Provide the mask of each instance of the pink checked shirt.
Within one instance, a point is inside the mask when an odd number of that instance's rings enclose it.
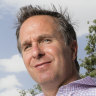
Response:
[[[56,95],[57,96],[96,96],[96,78],[92,78],[88,76],[88,77],[78,80],[77,80],[66,85],[61,86],[58,91]],[[44,96],[44,94],[42,93],[39,94],[35,96]]]

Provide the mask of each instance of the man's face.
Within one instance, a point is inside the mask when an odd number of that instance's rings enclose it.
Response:
[[[73,75],[74,64],[72,63],[73,53],[70,46],[66,46],[60,32],[58,32],[57,27],[57,25],[53,18],[49,16],[39,15],[41,16],[34,16],[27,19],[22,25],[20,29],[20,39],[22,54],[23,59],[26,67],[28,71],[34,80],[40,84],[42,84],[56,81],[58,82],[62,82],[65,80],[66,80]]]

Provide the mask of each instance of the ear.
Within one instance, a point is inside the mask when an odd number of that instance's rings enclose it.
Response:
[[[74,61],[75,60],[77,56],[77,52],[78,48],[77,41],[75,40],[73,40],[70,47],[71,47],[72,55],[72,61]]]

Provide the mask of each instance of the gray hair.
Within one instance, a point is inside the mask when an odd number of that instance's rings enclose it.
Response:
[[[66,10],[65,9],[64,13],[60,7],[60,12],[58,12],[54,5],[53,5],[52,9],[47,10],[42,8],[39,6],[34,7],[31,5],[27,5],[29,6],[25,6],[19,9],[21,10],[19,11],[17,16],[18,20],[16,32],[17,40],[17,46],[20,53],[21,53],[21,45],[19,41],[19,36],[20,28],[24,21],[30,17],[38,15],[48,15],[53,17],[56,18],[56,22],[57,20],[59,25],[58,27],[64,38],[65,43],[68,45],[74,40],[76,40],[77,42],[76,34],[74,29],[71,23],[70,17],[69,16]],[[77,60],[77,56],[75,60],[76,66],[76,67],[79,73],[79,68],[80,70],[79,65]]]

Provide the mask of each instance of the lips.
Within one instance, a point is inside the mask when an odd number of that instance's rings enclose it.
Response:
[[[50,61],[46,61],[48,62],[44,62],[36,64],[34,67],[37,68],[48,64],[52,62]]]

